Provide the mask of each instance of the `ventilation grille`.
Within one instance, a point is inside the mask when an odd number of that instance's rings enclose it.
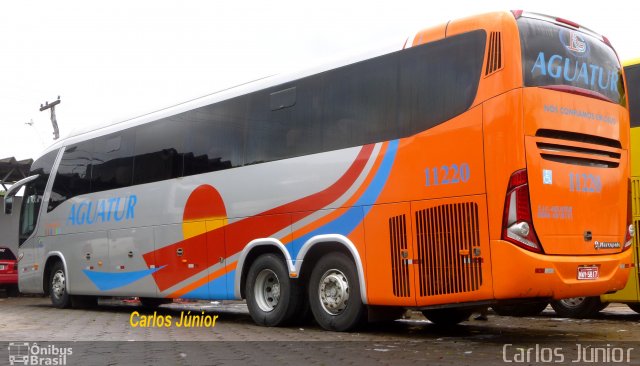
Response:
[[[480,249],[478,214],[478,206],[474,203],[458,203],[438,206],[416,212],[416,226],[420,296],[427,296],[476,291],[482,283],[482,261]]]
[[[536,137],[537,137],[536,144],[543,159],[566,164],[606,168],[616,168],[619,166],[621,154],[621,145],[619,141],[592,135],[563,131],[545,129],[537,130]]]
[[[487,62],[486,66],[485,77],[501,69],[502,67],[501,39],[501,32],[491,32],[489,42],[489,47],[487,53]]]
[[[409,270],[407,260],[408,254],[406,230],[406,219],[405,215],[400,215],[389,219],[391,254],[392,275],[393,287],[393,292],[396,297],[410,297],[410,291]]]

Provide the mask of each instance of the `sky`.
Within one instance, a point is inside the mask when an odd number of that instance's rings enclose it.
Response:
[[[624,8],[584,1],[448,0],[438,3],[431,1],[295,1],[211,1],[115,0],[99,2],[82,0],[40,1],[23,0],[4,3],[0,15],[0,159],[14,155],[18,160],[37,157],[42,150],[54,142],[49,111],[39,112],[40,104],[62,98],[55,110],[62,138],[74,130],[121,121],[202,96],[261,77],[303,69],[329,61],[366,53],[370,50],[399,49],[407,38],[419,30],[454,19],[491,11],[519,9],[562,17],[574,21],[608,37],[622,60],[640,57],[637,27],[640,1],[616,2]]]

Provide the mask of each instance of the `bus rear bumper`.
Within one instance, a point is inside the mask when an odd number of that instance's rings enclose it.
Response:
[[[494,297],[499,300],[506,299],[546,297],[557,299],[585,296],[597,296],[619,290],[625,287],[633,263],[632,250],[608,255],[567,256],[563,255],[547,255],[534,253],[520,248],[510,243],[495,239],[491,244],[492,269],[493,275]],[[578,267],[598,267],[598,279],[578,279]]]

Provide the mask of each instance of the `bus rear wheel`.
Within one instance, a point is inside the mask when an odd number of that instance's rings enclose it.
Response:
[[[563,317],[574,318],[586,318],[594,316],[601,310],[605,308],[608,304],[600,302],[600,297],[596,296],[594,297],[581,297],[569,298],[551,302],[551,305],[557,314]]]
[[[363,322],[366,315],[366,307],[362,304],[359,282],[354,263],[346,254],[335,252],[323,256],[313,268],[308,287],[309,303],[315,319],[322,328],[334,331],[345,331],[352,330]]]
[[[439,326],[452,326],[464,321],[468,320],[472,313],[473,313],[474,309],[458,308],[444,308],[440,309],[426,310],[422,311],[423,315],[430,321],[435,324]]]
[[[282,259],[274,254],[269,253],[260,256],[253,262],[248,272],[245,284],[245,294],[249,311],[252,318],[257,324],[265,326],[280,326],[289,324],[298,313],[302,303],[301,298],[302,294],[298,283],[291,279],[287,268]]]
[[[51,301],[53,306],[59,308],[69,308],[71,305],[71,298],[67,292],[66,283],[66,274],[62,262],[58,261],[53,266],[49,280],[49,290]]]

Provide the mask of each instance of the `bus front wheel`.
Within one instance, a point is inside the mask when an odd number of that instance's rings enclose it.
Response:
[[[335,252],[326,255],[321,258],[312,270],[308,288],[309,302],[314,317],[320,326],[325,329],[335,331],[348,331],[358,326],[364,321],[366,314],[366,308],[362,303],[358,276],[353,262],[346,254]]]
[[[49,290],[51,301],[54,307],[61,308],[69,308],[71,305],[71,298],[67,292],[66,283],[66,274],[62,262],[59,261],[54,264],[52,269],[51,274],[49,281]]]
[[[291,322],[301,306],[301,291],[298,284],[291,279],[287,268],[282,259],[274,254],[269,253],[260,256],[253,262],[248,272],[245,284],[245,293],[248,307],[251,317],[257,324],[265,326],[282,326]]]

